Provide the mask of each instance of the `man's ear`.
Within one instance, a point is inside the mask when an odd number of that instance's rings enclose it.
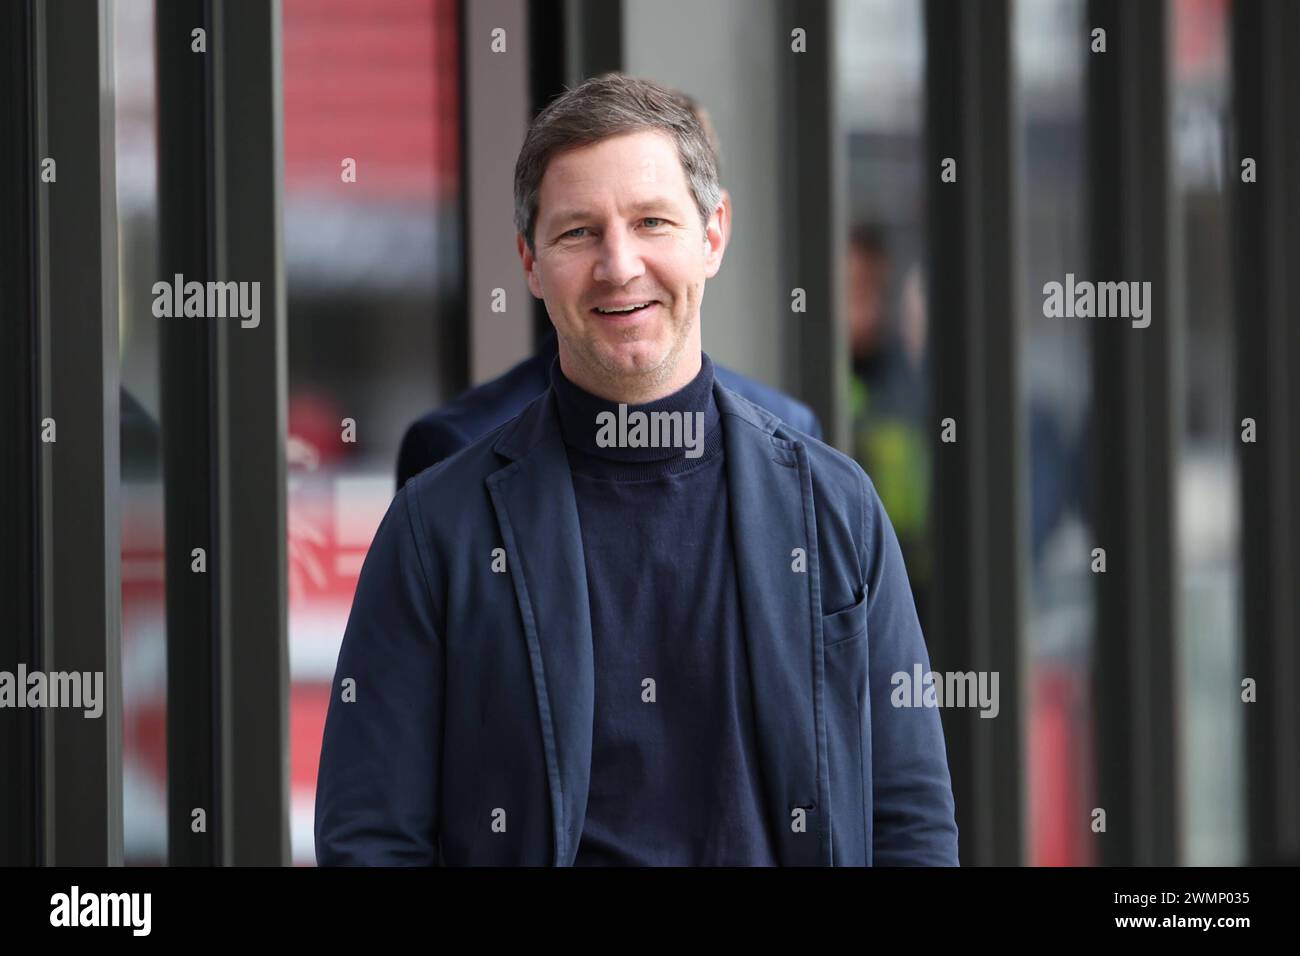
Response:
[[[521,259],[530,291],[538,300],[544,298],[540,279],[535,270],[536,260],[534,255],[528,248],[523,234],[517,232],[516,237],[517,249]]]
[[[710,278],[715,276],[721,265],[730,229],[730,198],[724,190],[723,196],[710,217],[705,230],[705,277]]]

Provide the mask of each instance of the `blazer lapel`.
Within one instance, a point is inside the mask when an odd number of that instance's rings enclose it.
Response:
[[[749,662],[752,701],[766,797],[782,865],[830,865],[831,857],[827,795],[829,786],[822,697],[823,675],[820,648],[820,583],[810,469],[803,444],[774,436],[779,420],[715,382],[715,397],[722,415],[733,548]],[[554,866],[572,865],[582,832],[590,779],[594,706],[594,669],[588,588],[576,500],[552,394],[549,390],[505,428],[493,449],[510,462],[485,480],[504,542],[531,663],[553,812]],[[803,548],[807,571],[794,571],[794,549]]]
[[[576,855],[584,821],[590,778],[594,700],[594,673],[589,598],[578,515],[567,458],[554,408],[550,390],[524,410],[514,424],[506,427],[494,448],[511,462],[485,480],[497,516],[523,624],[535,688],[551,797],[555,852],[553,866],[571,865]]]
[[[821,612],[818,555],[810,470],[804,444],[774,436],[779,420],[718,384],[714,392],[722,417],[733,546],[747,646],[756,729],[767,800],[783,865],[831,865],[831,852],[827,796],[829,785],[822,692],[823,676],[819,620]],[[802,549],[807,570],[796,570],[796,549]]]

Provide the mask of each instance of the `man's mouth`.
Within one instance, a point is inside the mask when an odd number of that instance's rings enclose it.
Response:
[[[641,313],[658,304],[656,300],[645,300],[647,301],[593,307],[592,311],[602,316],[617,317],[630,317]]]

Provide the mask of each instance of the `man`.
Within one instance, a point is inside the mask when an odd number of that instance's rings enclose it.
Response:
[[[725,226],[714,158],[696,118],[663,87],[611,73],[571,89],[539,114],[520,149],[515,178],[517,244],[530,289],[544,301],[559,338],[549,389],[513,419],[407,483],[393,499],[364,564],[335,674],[317,785],[316,847],[321,864],[570,865],[773,865],[956,864],[957,831],[941,726],[936,709],[891,707],[891,676],[930,668],[894,532],[866,475],[851,459],[787,425],[720,384],[699,344],[704,283],[721,267]],[[647,439],[644,421],[676,422]]]
[[[847,248],[848,320],[852,369],[849,397],[854,458],[868,471],[897,533],[920,616],[924,627],[932,572],[930,538],[928,533],[931,465],[927,432],[928,406],[923,299],[919,299],[919,271],[907,271],[898,310],[890,309],[895,266],[881,226],[863,221],[850,229]]]
[[[442,407],[424,415],[409,426],[399,447],[396,487],[401,488],[411,477],[456,452],[477,438],[519,414],[528,404],[549,387],[551,368],[558,354],[558,341],[553,330],[538,344],[537,353],[496,378],[469,390]],[[719,382],[798,429],[817,438],[822,438],[820,423],[810,408],[774,389],[721,366],[714,366]],[[720,152],[720,142],[704,108],[690,97],[678,93],[678,99],[698,120],[714,153],[716,165]],[[731,223],[731,201],[727,190],[722,189],[724,244],[728,240]]]

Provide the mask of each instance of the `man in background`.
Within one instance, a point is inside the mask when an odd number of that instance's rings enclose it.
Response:
[[[902,278],[898,309],[891,308],[895,266],[880,226],[863,221],[850,230],[846,273],[849,335],[852,364],[850,403],[853,455],[871,476],[898,534],[922,625],[926,622],[932,551],[928,538],[931,463],[924,423],[927,417],[926,316],[919,269],[912,269]]]

